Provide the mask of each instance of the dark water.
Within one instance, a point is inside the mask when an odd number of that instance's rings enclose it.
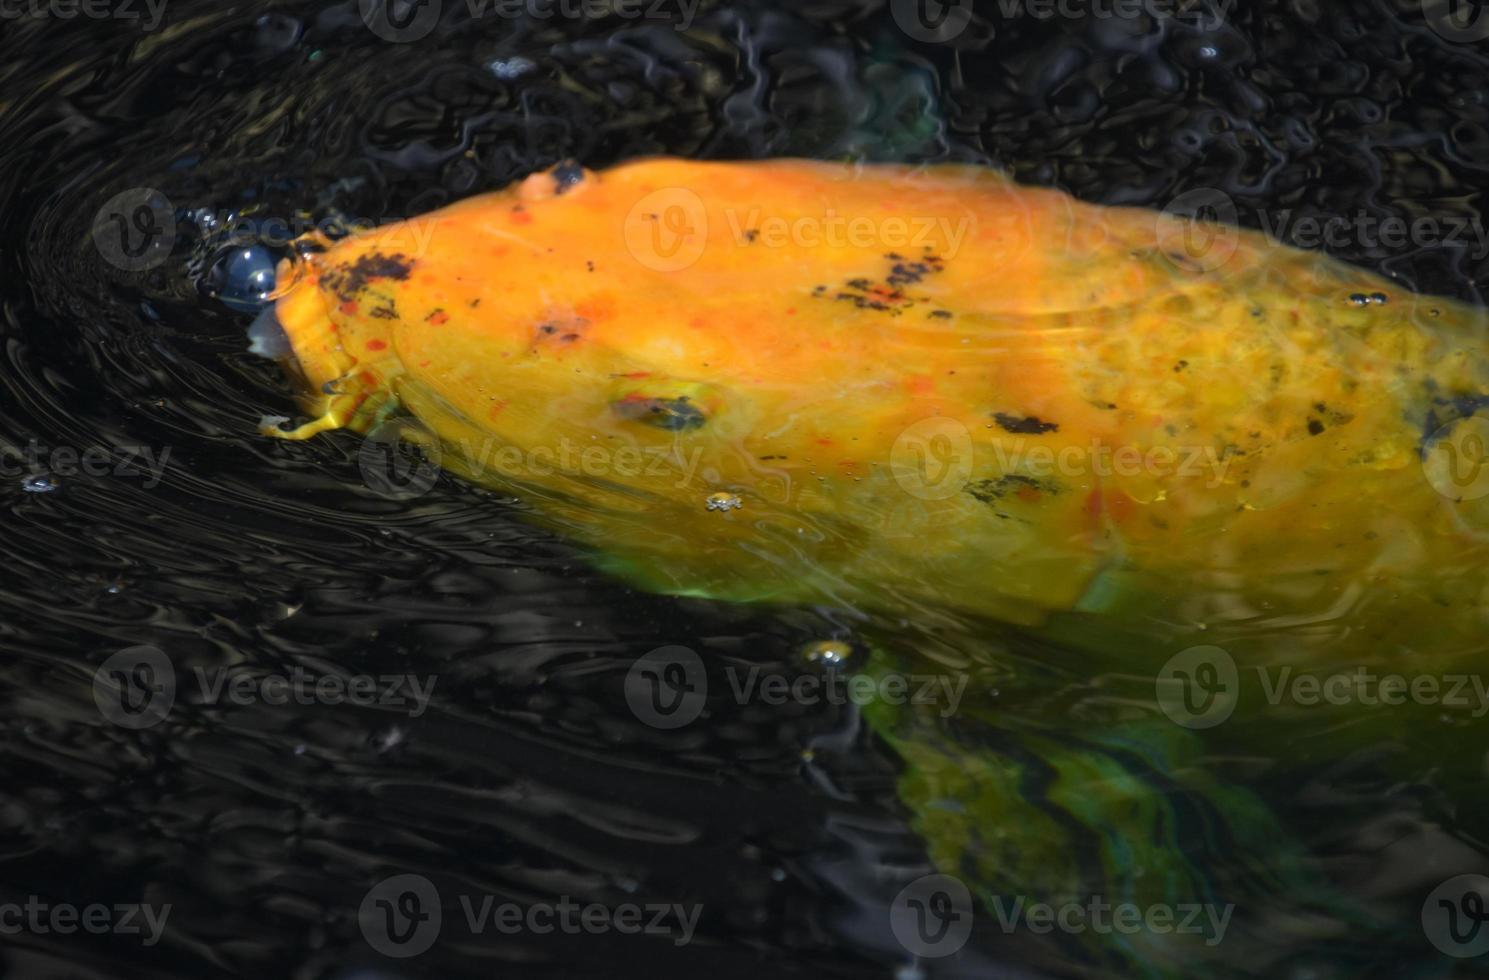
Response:
[[[119,0],[95,16],[0,19],[0,201],[3,205],[0,436],[9,447],[0,493],[5,561],[0,577],[0,901],[171,905],[163,937],[30,931],[0,937],[7,977],[890,976],[913,962],[882,922],[888,899],[930,865],[895,796],[896,761],[845,706],[712,705],[704,723],[668,733],[638,722],[623,684],[635,657],[663,644],[685,643],[715,662],[783,667],[805,643],[851,633],[831,611],[770,612],[634,594],[519,520],[521,504],[445,477],[416,501],[391,500],[365,484],[349,432],[291,445],[257,436],[259,418],[296,412],[279,369],[245,351],[255,292],[245,273],[286,249],[287,231],[407,217],[571,158],[596,168],[643,154],[742,159],[785,155],[986,162],[1095,202],[1163,206],[1190,188],[1223,189],[1253,228],[1287,215],[1292,238],[1307,238],[1303,217],[1462,219],[1403,243],[1364,231],[1323,243],[1327,251],[1420,289],[1477,301],[1487,272],[1483,189],[1489,186],[1489,43],[1430,26],[1417,4],[1286,2],[1140,18],[1052,15],[991,3],[947,41],[904,29],[884,3],[642,5],[620,13],[574,4],[575,16],[484,15],[448,0],[424,39],[392,44],[369,29],[355,3],[168,2],[161,13]],[[399,873],[425,874],[447,896],[697,906],[696,935],[471,934],[460,928],[413,961],[378,957],[358,928],[358,907],[375,883]],[[1351,786],[1340,774],[1299,790],[1296,808],[1346,879],[1414,916],[1422,898],[1407,870],[1421,852],[1481,871],[1482,814],[1424,814],[1417,786]],[[418,718],[394,705],[202,704],[193,687],[160,724],[133,730],[106,719],[94,702],[94,671],[113,653],[144,643],[167,651],[177,670],[433,678],[433,699]],[[928,973],[1091,975],[1058,944],[995,936],[974,942],[955,966],[923,962]],[[1286,975],[1442,975],[1475,967],[1389,945],[1346,968],[1300,958]],[[164,229],[138,261],[97,246],[94,221],[121,193],[135,230]],[[163,199],[162,224],[134,207]]]

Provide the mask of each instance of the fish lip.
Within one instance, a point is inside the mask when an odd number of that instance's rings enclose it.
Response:
[[[271,302],[262,309],[248,328],[247,333],[250,343],[248,351],[256,355],[278,361],[294,360],[294,350],[288,335],[279,320],[275,311],[275,304]]]

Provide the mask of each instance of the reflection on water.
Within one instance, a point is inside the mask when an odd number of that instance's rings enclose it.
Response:
[[[1037,905],[1068,902],[1048,881],[1109,882],[1113,904],[1147,894],[1153,875],[1199,882],[1214,913],[1241,895],[1215,975],[1390,976],[1473,972],[1477,923],[1470,887],[1449,880],[1481,872],[1483,722],[1444,690],[1381,723],[1381,712],[1319,711],[1281,665],[1243,687],[1243,696],[1277,695],[1280,713],[1227,722],[1224,740],[1205,741],[1157,712],[1151,672],[1073,662],[1059,650],[928,610],[896,633],[927,674],[969,676],[967,709],[901,732],[850,697],[736,696],[743,678],[821,678],[823,641],[863,646],[863,620],[837,609],[771,610],[635,594],[523,520],[524,503],[440,475],[418,496],[387,495],[365,480],[360,439],[345,431],[290,445],[258,436],[262,417],[294,415],[291,385],[245,339],[272,266],[307,231],[334,237],[495,188],[570,156],[595,168],[638,155],[983,161],[1102,204],[1232,206],[1236,222],[1336,255],[1420,290],[1475,302],[1489,261],[1477,192],[1489,161],[1489,61],[1470,21],[1425,20],[1415,5],[1347,10],[1281,2],[1225,11],[1152,4],[1156,17],[1038,15],[1032,3],[928,25],[900,2],[576,8],[580,15],[451,2],[410,7],[316,3],[103,5],[109,15],[65,17],[43,4],[1,22],[0,186],[9,234],[0,258],[6,571],[0,586],[5,781],[0,789],[0,901],[47,908],[4,941],[13,976],[697,975],[1131,975],[1157,954],[1121,933],[1002,926]],[[888,910],[927,914],[959,895],[915,884],[935,860],[1026,904],[983,906],[957,957]],[[669,676],[708,692],[686,726],[647,724],[644,705]],[[439,897],[439,935],[417,959],[380,956],[378,943],[430,935],[409,898],[426,885]],[[564,916],[563,904],[603,907],[589,927],[498,929],[505,907]],[[940,798],[976,801],[941,826],[976,832],[949,853],[923,830]],[[109,924],[67,932],[51,907],[105,905]],[[1169,667],[1178,685],[1227,666],[1202,652]],[[615,916],[627,907],[658,928],[625,932]],[[906,760],[928,777],[903,785]]]

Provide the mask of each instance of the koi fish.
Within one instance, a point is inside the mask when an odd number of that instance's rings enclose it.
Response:
[[[1088,205],[1055,190],[1021,187],[982,167],[653,160],[592,172],[569,164],[423,216],[314,248],[280,269],[281,293],[256,333],[285,340],[312,419],[275,437],[300,440],[337,427],[374,434],[391,425],[457,475],[525,497],[546,525],[591,548],[601,565],[653,591],[737,601],[824,604],[860,610],[882,625],[918,616],[946,624],[940,663],[988,673],[998,657],[978,647],[1004,628],[1077,652],[1095,667],[1147,670],[1194,643],[1222,647],[1232,665],[1456,663],[1480,651],[1489,617],[1489,334],[1483,309],[1413,293],[1386,279],[1246,230],[1147,210]],[[1046,803],[1101,838],[1107,889],[1214,886],[1199,863],[1150,839],[1176,792],[1207,802],[1218,821],[1244,811],[1259,847],[1276,836],[1256,801],[1183,763],[1198,736],[1180,726],[1115,726],[1073,748],[1051,715],[1013,727],[986,698],[961,719],[1007,733],[1061,776]],[[978,831],[987,822],[1052,820],[1017,800],[1028,767],[966,747],[945,725],[904,712],[870,711],[871,719],[910,764],[904,791],[942,867],[981,868],[981,884],[1090,893],[1081,868],[1053,830],[1039,847],[990,844]],[[1170,779],[1167,791],[1133,775],[1135,760]]]
[[[1205,229],[1210,250],[1198,255],[1153,212],[1084,205],[1058,192],[1018,187],[986,170],[777,162],[742,164],[649,160],[597,174],[570,167],[532,176],[517,186],[342,242],[308,261],[277,305],[278,318],[313,392],[315,420],[283,436],[299,439],[338,426],[368,429],[396,405],[435,438],[451,468],[554,500],[553,513],[656,589],[737,599],[834,602],[893,611],[928,602],[1032,626],[1063,610],[1121,615],[1136,596],[1183,595],[1170,615],[1208,624],[1361,611],[1384,636],[1408,636],[1402,611],[1432,608],[1438,642],[1462,640],[1489,626],[1489,501],[1438,491],[1422,459],[1439,451],[1462,479],[1485,461],[1472,433],[1489,414],[1489,367],[1482,310],[1412,294],[1379,277],[1233,229]],[[619,459],[649,462],[628,477]]]

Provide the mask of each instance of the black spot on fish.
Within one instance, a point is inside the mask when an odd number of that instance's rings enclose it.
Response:
[[[638,396],[630,396],[612,403],[612,409],[619,417],[669,431],[685,431],[700,428],[708,422],[704,413],[685,396],[674,398],[661,398]]]
[[[1343,425],[1353,420],[1354,416],[1352,413],[1332,408],[1323,401],[1314,403],[1315,412],[1330,425],[1336,426]]]
[[[1307,427],[1310,434],[1316,436],[1325,431],[1325,425],[1319,420],[1314,418],[1310,418],[1307,423]]]
[[[583,338],[591,322],[580,316],[564,315],[539,322],[534,329],[534,345],[557,343],[567,344],[573,343]]]
[[[1057,423],[1043,421],[1035,416],[1021,417],[997,411],[993,416],[996,423],[1007,432],[1018,434],[1030,434],[1037,435],[1049,432],[1058,431],[1059,427]]]
[[[1180,269],[1191,274],[1201,274],[1205,271],[1204,267],[1187,254],[1180,252],[1170,251],[1165,253],[1167,258]]]
[[[937,309],[929,312],[928,316],[932,318],[946,319],[950,319],[953,315],[950,311]]]
[[[1434,436],[1447,425],[1458,420],[1475,416],[1481,408],[1489,408],[1489,394],[1474,393],[1451,396],[1432,395],[1432,402],[1445,410],[1440,415],[1437,408],[1429,408],[1426,414],[1419,447],[1421,458],[1426,458],[1434,443]],[[1429,378],[1424,386],[1430,394],[1438,390],[1435,380]]]
[[[969,494],[982,503],[993,503],[1001,500],[1011,493],[1017,493],[1021,491],[1035,491],[1039,493],[1056,494],[1061,492],[1060,485],[1051,481],[1041,480],[1021,474],[1007,474],[996,479],[984,479],[969,483],[965,489]]]
[[[758,230],[751,229],[744,232],[744,237],[747,242],[752,243],[756,241],[759,234]]]
[[[1181,359],[1174,364],[1173,371],[1176,373],[1182,372],[1187,367],[1189,362],[1187,360]]]
[[[360,256],[350,265],[334,267],[325,274],[323,280],[343,301],[352,301],[372,280],[381,278],[403,281],[408,279],[413,263],[402,254],[386,255],[374,252]]]
[[[915,284],[921,282],[930,272],[935,271],[929,264],[920,262],[900,262],[893,265],[890,275],[886,278],[888,283],[895,286]]]

